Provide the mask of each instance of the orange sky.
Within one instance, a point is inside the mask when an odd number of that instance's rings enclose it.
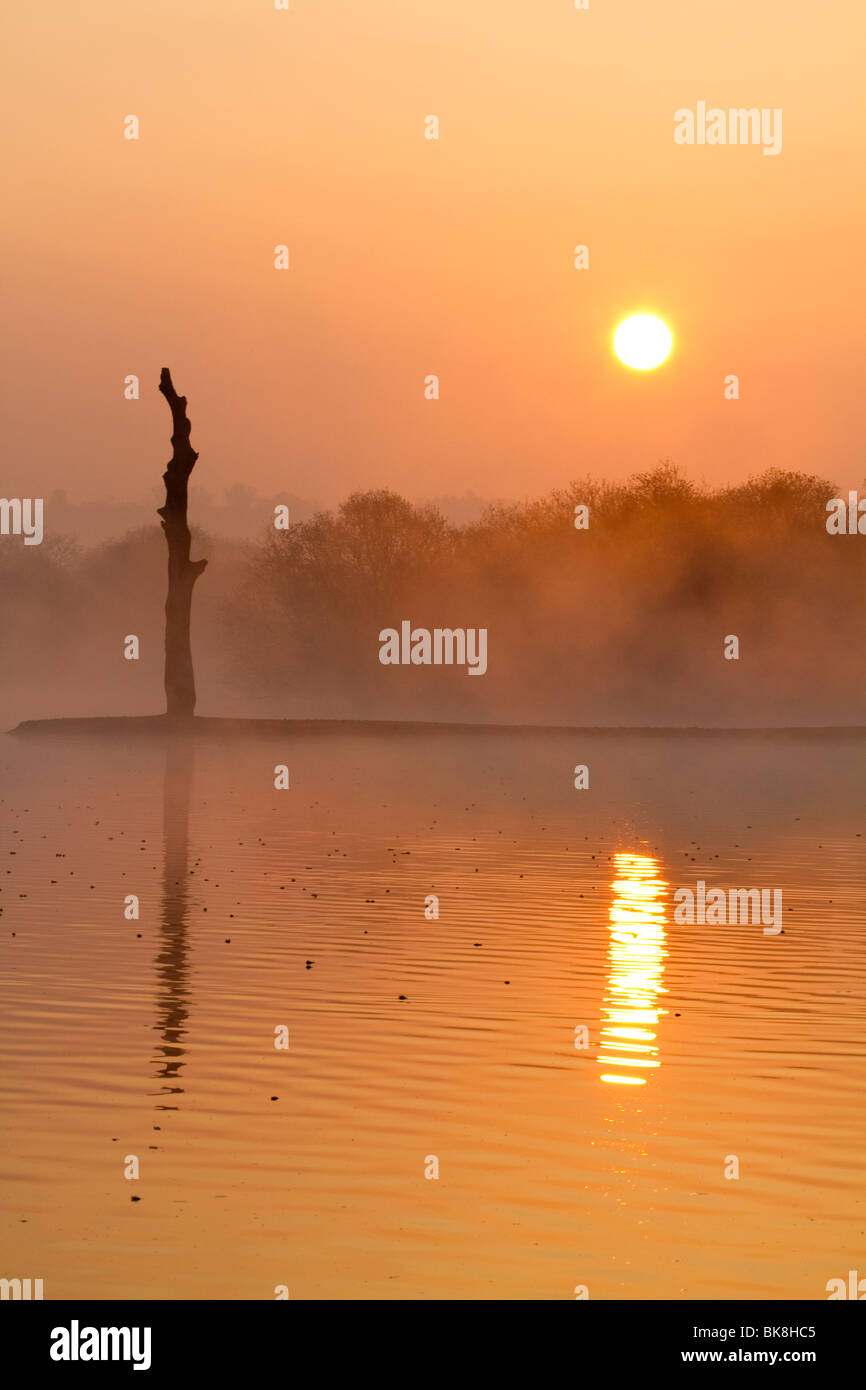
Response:
[[[216,491],[237,481],[333,503],[355,487],[390,486],[409,494],[533,495],[586,473],[619,478],[670,455],[693,476],[719,483],[775,466],[811,470],[851,487],[863,481],[864,157],[864,9],[854,0],[593,0],[585,13],[562,0],[294,0],[286,14],[267,0],[52,0],[16,8],[6,21],[5,269],[11,282],[3,371],[4,495],[138,496],[157,483],[168,452],[168,412],[155,387],[163,364],[189,399],[200,484]],[[783,153],[767,158],[758,147],[680,147],[673,142],[673,111],[697,104],[783,108]],[[675,331],[675,355],[656,373],[630,373],[611,358],[609,336],[624,313],[654,307]],[[123,378],[141,376],[142,401],[123,401]],[[590,245],[590,271],[572,269],[574,244]],[[273,247],[289,244],[293,268],[273,270]],[[741,400],[723,400],[724,376],[740,375]],[[426,374],[440,375],[441,400],[424,401]],[[141,119],[140,141],[122,138],[126,114]],[[439,142],[423,139],[427,114],[442,122]]]

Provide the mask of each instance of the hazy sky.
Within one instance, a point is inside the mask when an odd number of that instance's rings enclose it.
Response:
[[[852,487],[863,479],[864,18],[860,0],[592,0],[584,13],[567,0],[294,0],[286,14],[267,0],[46,0],[16,6],[6,19],[4,276],[9,284],[3,372],[4,495],[139,496],[157,480],[169,452],[169,411],[155,389],[164,364],[188,398],[201,483],[216,491],[237,481],[334,502],[356,487],[391,486],[413,497],[470,491],[511,497],[539,493],[588,472],[618,478],[667,456],[714,484],[777,465],[817,472]],[[783,152],[767,157],[760,147],[677,146],[673,112],[697,104],[783,109]],[[651,307],[675,332],[675,354],[658,372],[631,373],[612,358],[609,336],[625,313]],[[141,376],[142,400],[123,400],[124,376]],[[740,375],[740,401],[723,399],[726,374]],[[574,270],[572,248],[589,245],[590,270]],[[424,377],[439,374],[441,399],[424,400]],[[274,270],[276,244],[290,246],[291,269]],[[124,117],[139,116],[140,140],[124,139]],[[440,140],[424,139],[425,116],[440,118]]]

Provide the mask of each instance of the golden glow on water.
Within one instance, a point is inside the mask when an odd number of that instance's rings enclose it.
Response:
[[[658,996],[665,992],[662,983],[666,953],[665,907],[666,881],[661,878],[659,861],[650,856],[619,853],[614,856],[616,876],[611,886],[613,894],[610,910],[609,976],[603,1004],[598,1063],[619,1070],[601,1073],[601,1081],[621,1085],[645,1085],[648,1078],[640,1073],[660,1067],[656,1027],[665,1010],[658,1008]]]
[[[3,827],[16,855],[3,858],[0,933],[0,1164],[3,1172],[2,1275],[38,1275],[54,1300],[258,1300],[284,1280],[294,1300],[555,1299],[589,1276],[591,1292],[619,1300],[815,1298],[860,1258],[839,1213],[858,1219],[862,1188],[863,977],[861,796],[849,737],[797,743],[796,794],[815,814],[791,831],[791,739],[750,741],[727,807],[722,789],[736,746],[728,739],[646,740],[659,772],[635,810],[636,739],[586,736],[580,756],[604,771],[592,809],[595,860],[580,850],[572,801],[557,786],[574,734],[349,733],[292,738],[292,780],[310,793],[289,801],[261,771],[286,759],[285,731],[238,738],[202,728],[196,738],[0,736]],[[756,817],[753,854],[790,898],[811,904],[785,943],[784,968],[754,970],[771,948],[742,930],[675,934],[667,862],[612,856],[615,848],[648,857],[648,845],[619,838],[636,813],[662,844],[684,837],[683,805],[694,805],[694,836],[717,849],[741,840],[744,805]],[[708,1183],[707,1154],[728,1155],[735,1135],[748,1134],[757,1178],[736,1192],[737,1221],[721,1171]],[[410,930],[423,892],[438,885],[452,906],[422,932]],[[447,1181],[423,1181],[429,1150],[450,1156]],[[740,851],[721,852],[719,880],[742,883]],[[123,895],[141,893],[141,920],[123,920]],[[592,1051],[571,1047],[575,1024],[590,1024]],[[696,765],[713,798],[689,803]],[[123,1181],[126,1154],[140,1155],[141,1181]],[[291,1051],[274,1049],[275,1026],[291,1029]],[[629,1063],[662,1059],[661,1072]],[[811,1217],[792,1224],[792,1204]]]

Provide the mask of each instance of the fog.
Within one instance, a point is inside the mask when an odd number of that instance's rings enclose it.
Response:
[[[295,515],[287,532],[268,527],[254,540],[193,526],[193,556],[209,558],[193,599],[193,643],[200,714],[266,717],[378,718],[581,725],[825,725],[866,723],[866,621],[864,617],[866,542],[859,536],[827,534],[826,501],[839,493],[829,480],[771,471],[741,486],[715,490],[694,484],[668,463],[621,485],[586,480],[532,502],[471,509],[460,523],[448,507],[408,502],[391,492],[356,493],[334,511]],[[79,534],[58,535],[47,508],[44,544],[26,548],[17,536],[0,541],[0,620],[4,657],[0,723],[61,716],[154,713],[162,711],[162,631],[167,554],[157,519],[97,545],[83,545]],[[417,628],[486,628],[488,671],[473,679],[464,666],[382,665],[379,632],[405,621]],[[138,636],[140,659],[124,659],[124,638]],[[739,639],[739,660],[725,659],[728,637]],[[586,530],[574,527],[577,506],[589,508]],[[201,514],[193,485],[189,513],[194,524]]]

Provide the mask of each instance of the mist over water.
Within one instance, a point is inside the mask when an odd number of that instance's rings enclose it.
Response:
[[[265,513],[257,542],[196,533],[193,552],[210,560],[193,602],[193,636],[200,714],[308,718],[372,718],[573,725],[843,725],[866,723],[866,543],[860,535],[828,535],[826,501],[838,493],[832,483],[798,474],[769,473],[746,485],[714,491],[694,485],[668,464],[618,486],[588,480],[526,505],[498,505],[458,526],[434,506],[412,504],[388,492],[356,493],[334,512],[294,519],[289,531],[276,531]],[[0,551],[0,619],[8,661],[0,702],[0,722],[64,715],[157,713],[163,706],[161,657],[166,548],[156,522],[89,550],[49,531],[38,549],[6,541]],[[489,666],[484,677],[469,679],[464,667],[381,665],[379,633],[407,621],[415,628],[486,628]],[[140,660],[123,660],[125,635],[139,636]],[[588,529],[574,529],[575,507],[588,506]],[[729,634],[739,638],[739,660],[723,656]]]
[[[260,1299],[287,1285],[293,1298],[568,1298],[579,1283],[595,1298],[823,1298],[827,1280],[856,1267],[864,1128],[857,1100],[864,1022],[863,727],[787,733],[778,725],[864,725],[863,544],[824,528],[830,483],[784,474],[711,495],[666,466],[620,487],[584,483],[530,505],[495,507],[463,525],[390,493],[367,493],[253,542],[195,535],[192,554],[209,558],[192,606],[199,714],[242,716],[231,728],[202,723],[184,737],[158,724],[102,726],[85,735],[57,726],[0,736],[4,876],[0,888],[0,1034],[7,1184],[2,1229],[9,1267],[39,1271],[49,1297]],[[165,543],[155,525],[89,550],[50,534],[40,548],[2,547],[0,601],[8,663],[2,721],[161,711]],[[488,668],[381,664],[381,631],[486,628]],[[677,892],[761,892],[778,907],[781,931],[767,935],[760,920],[678,921]],[[673,725],[655,732],[580,732],[580,725]],[[778,726],[768,732],[686,732],[693,725]],[[254,715],[314,721],[266,729]],[[122,659],[129,634],[139,637],[140,661]],[[574,529],[575,508],[589,507],[589,529]],[[503,731],[503,723],[572,727]],[[334,727],[328,718],[390,723]],[[141,1176],[123,1178],[131,1154]],[[741,658],[723,656],[732,634]]]

